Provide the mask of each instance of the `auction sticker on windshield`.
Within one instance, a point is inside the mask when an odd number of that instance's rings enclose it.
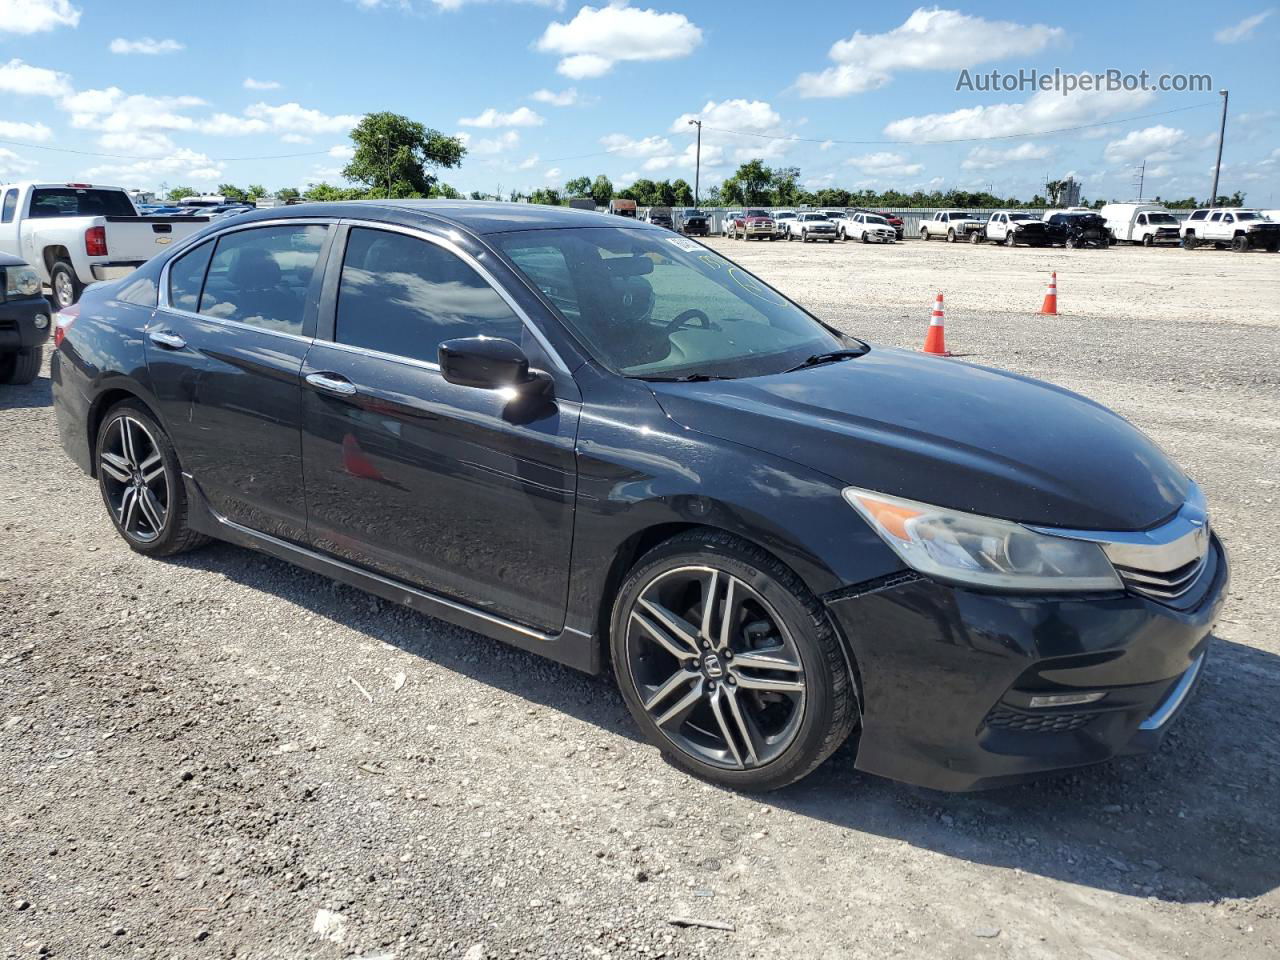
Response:
[[[672,243],[680,249],[686,252],[697,252],[703,248],[697,242],[681,237],[668,238],[668,242]]]

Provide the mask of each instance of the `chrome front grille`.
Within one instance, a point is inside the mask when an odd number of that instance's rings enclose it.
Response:
[[[1191,589],[1205,566],[1207,554],[1198,557],[1181,566],[1169,571],[1159,571],[1143,570],[1115,565],[1116,570],[1127,587],[1135,592],[1160,601],[1175,599],[1181,596]]]

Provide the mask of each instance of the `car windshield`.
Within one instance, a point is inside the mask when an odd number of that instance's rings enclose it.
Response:
[[[767,211],[760,209],[747,210],[746,216],[751,217],[758,217],[767,218],[769,215]]]
[[[792,212],[780,212],[775,215],[775,219],[794,219],[796,216],[796,214]]]
[[[1150,213],[1148,216],[1148,222],[1152,224],[1175,224],[1178,222],[1176,218],[1170,214],[1164,213]]]
[[[126,193],[121,190],[65,187],[33,189],[29,217],[34,218],[48,218],[70,216],[118,216],[131,217],[137,214]]]
[[[801,219],[805,221],[828,221],[827,215],[814,213],[815,214],[806,214]]]
[[[492,237],[517,270],[540,290],[599,362],[617,374],[636,378],[669,379],[758,376],[786,371],[811,356],[858,345],[827,328],[752,275],[693,241],[646,230],[601,227],[536,230],[496,235]]]
[[[1023,213],[1011,213],[1008,215],[1010,220],[1021,221],[1032,221],[1038,219],[1029,214]]]
[[[950,219],[976,219],[973,214],[966,212],[955,212],[950,214]]]
[[[867,215],[865,218],[865,222],[874,224],[887,225],[887,221],[883,217],[876,215]]]

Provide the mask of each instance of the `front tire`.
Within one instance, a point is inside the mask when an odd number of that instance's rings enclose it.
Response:
[[[1016,246],[1015,236],[1013,232],[1008,232],[1005,237],[1004,242],[1006,246],[1011,248]]]
[[[32,383],[38,374],[43,361],[43,346],[35,346],[4,356],[0,356],[0,383],[14,385],[26,385]]]
[[[1231,249],[1236,252],[1248,252],[1251,246],[1250,239],[1246,236],[1240,235],[1233,238],[1231,245]]]
[[[188,506],[176,452],[160,425],[140,402],[129,400],[115,405],[103,419],[95,443],[95,460],[101,495],[117,531],[132,550],[150,556],[170,556],[204,545],[210,539],[188,526]]]
[[[71,306],[79,300],[85,287],[78,278],[72,265],[66,261],[57,261],[50,271],[50,284],[52,292],[52,298],[56,306],[60,310]]]
[[[800,779],[817,767],[843,742],[858,723],[857,697],[843,649],[819,601],[789,568],[759,548],[724,532],[697,529],[666,541],[640,559],[623,584],[613,611],[610,642],[615,675],[630,712],[648,739],[677,767],[723,786],[748,791],[774,790]]]
[[[947,232],[946,238],[947,242],[952,243],[956,243],[956,234],[954,228],[950,228]]]
[[[1182,245],[1185,250],[1193,250],[1197,249],[1199,242],[1198,238],[1193,234],[1189,234],[1183,238]]]

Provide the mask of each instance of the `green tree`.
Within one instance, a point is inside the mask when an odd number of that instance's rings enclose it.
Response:
[[[788,167],[774,170],[769,185],[772,204],[779,206],[795,206],[799,201],[799,196],[802,191],[799,185],[800,171],[798,167]]]
[[[249,199],[248,194],[242,189],[230,183],[225,183],[218,186],[217,192],[224,197],[229,202],[243,202]]]
[[[446,183],[438,182],[432,186],[429,197],[434,198],[458,200],[464,198],[463,194],[455,188]]]
[[[275,198],[282,202],[300,199],[301,195],[297,189],[292,187],[285,187],[276,191]]]
[[[755,158],[744,163],[728,178],[721,185],[721,199],[726,202],[747,205],[767,205],[770,201],[769,187],[774,173],[763,164],[762,160]]]
[[[338,187],[322,182],[313,185],[302,194],[303,199],[316,202],[328,202],[361,199],[369,195],[366,191],[356,188]]]
[[[581,176],[570,180],[564,185],[564,196],[572,198],[580,198],[589,196],[591,193],[591,181],[589,177]]]
[[[596,177],[590,188],[590,194],[597,207],[607,207],[614,194],[613,184],[606,175],[602,174]]]
[[[673,205],[688,207],[694,205],[694,197],[692,188],[685,180],[678,178],[671,185],[674,194]]]
[[[191,187],[187,186],[176,186],[168,190],[167,199],[170,201],[178,201],[185,198],[198,195],[197,191]]]
[[[256,201],[264,197],[268,196],[268,192],[265,187],[259,184],[252,184],[244,191],[248,200]]]
[[[350,134],[356,152],[341,172],[345,179],[365,185],[367,195],[373,197],[429,197],[436,180],[435,169],[458,167],[467,152],[461,141],[395,113],[379,112],[365,115]]]
[[[529,196],[529,201],[536,204],[555,205],[561,205],[561,196],[559,191],[553,188],[540,188],[533,191]]]

